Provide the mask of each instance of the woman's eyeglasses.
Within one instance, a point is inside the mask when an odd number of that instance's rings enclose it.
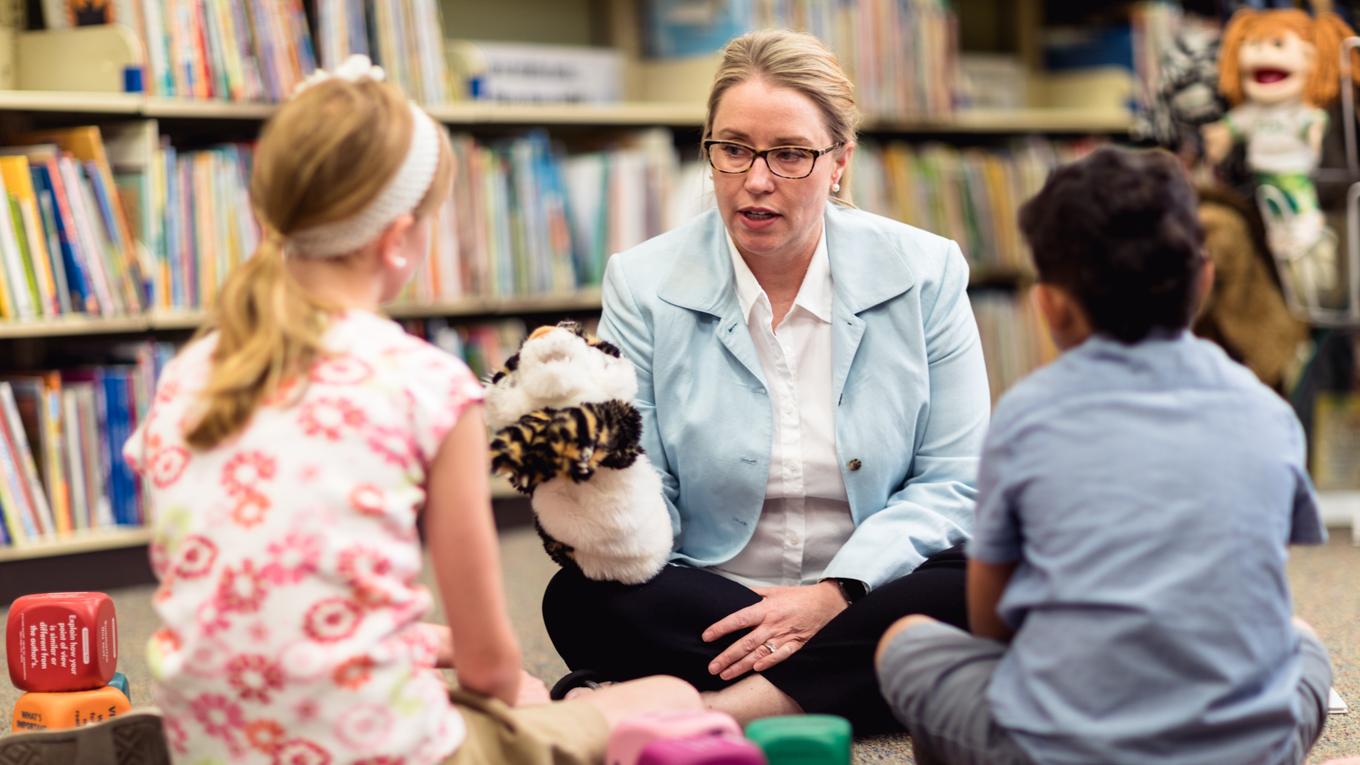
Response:
[[[761,150],[736,142],[713,140],[705,140],[702,145],[712,167],[719,172],[731,174],[747,173],[753,166],[756,160],[763,158],[772,174],[787,179],[800,179],[808,177],[813,172],[818,157],[838,149],[843,144],[837,143],[823,150],[794,146],[779,146]]]

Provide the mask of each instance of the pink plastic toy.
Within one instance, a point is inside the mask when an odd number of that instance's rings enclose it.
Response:
[[[639,756],[647,745],[655,741],[692,738],[704,736],[728,736],[741,739],[741,730],[733,718],[721,712],[706,711],[702,712],[677,712],[651,713],[631,718],[620,723],[612,732],[608,744],[605,761],[606,765],[637,765]]]
[[[637,765],[767,765],[767,760],[760,748],[750,741],[725,735],[711,736],[693,738],[660,740],[653,741],[643,749],[637,761]]]

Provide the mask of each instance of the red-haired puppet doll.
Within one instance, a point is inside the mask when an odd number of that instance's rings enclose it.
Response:
[[[1206,156],[1212,164],[1222,161],[1236,141],[1246,141],[1248,166],[1256,176],[1258,201],[1266,224],[1269,245],[1281,267],[1281,278],[1297,303],[1306,309],[1322,308],[1339,282],[1336,235],[1326,227],[1311,175],[1316,168],[1327,123],[1326,107],[1337,98],[1340,86],[1340,53],[1343,40],[1355,33],[1339,16],[1327,12],[1314,17],[1298,9],[1259,11],[1245,9],[1234,14],[1222,39],[1219,62],[1220,88],[1232,107],[1223,121],[1204,127]],[[1353,74],[1360,78],[1360,67],[1354,67]]]

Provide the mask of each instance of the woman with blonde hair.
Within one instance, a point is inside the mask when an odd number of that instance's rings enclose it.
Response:
[[[858,733],[900,729],[878,692],[872,653],[885,628],[905,614],[924,613],[960,626],[965,625],[963,544],[971,528],[976,463],[991,407],[981,349],[967,294],[968,268],[955,242],[860,210],[842,202],[857,124],[853,87],[833,55],[812,36],[769,30],[738,37],[728,45],[709,97],[702,152],[712,171],[718,209],[610,259],[604,282],[601,336],[618,345],[637,368],[646,453],[661,474],[676,540],[672,564],[640,587],[590,581],[571,571],[557,573],[544,596],[544,617],[551,637],[572,671],[554,690],[564,696],[578,686],[663,672],[677,675],[707,692],[706,703],[744,720],[775,714],[820,711],[848,716]]]
[[[696,691],[673,678],[649,678],[576,703],[547,705],[546,689],[520,669],[520,650],[507,618],[489,501],[487,447],[479,384],[466,367],[378,314],[380,304],[394,298],[428,248],[433,213],[451,189],[452,157],[444,130],[360,57],[311,81],[267,123],[256,152],[250,193],[265,233],[261,247],[224,285],[209,326],[166,367],[146,420],[124,450],[143,477],[156,525],[151,557],[160,583],[154,602],[163,625],[149,644],[155,694],[174,759],[190,762],[599,763],[610,724],[629,712],[699,706]],[[422,624],[433,598],[418,581],[423,557],[415,525],[422,514],[449,628]],[[452,666],[460,686],[450,694],[436,666]]]

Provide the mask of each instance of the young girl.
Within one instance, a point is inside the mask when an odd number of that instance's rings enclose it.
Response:
[[[209,329],[166,367],[146,421],[125,447],[125,456],[143,477],[157,527],[151,557],[161,584],[154,601],[163,625],[149,647],[156,697],[175,759],[192,763],[582,763],[600,760],[609,725],[627,712],[700,707],[696,691],[674,678],[652,678],[604,689],[582,700],[526,708],[547,698],[541,684],[521,672],[519,648],[506,614],[487,483],[488,461],[479,384],[465,366],[378,315],[379,305],[396,295],[428,247],[432,215],[451,187],[451,153],[443,130],[363,61],[346,63],[339,75],[318,77],[276,113],[258,143],[250,193],[265,233],[263,246],[223,286]],[[421,510],[449,629],[421,624],[432,598],[418,582],[422,557],[415,524]],[[454,667],[460,688],[450,693],[435,666]]]

